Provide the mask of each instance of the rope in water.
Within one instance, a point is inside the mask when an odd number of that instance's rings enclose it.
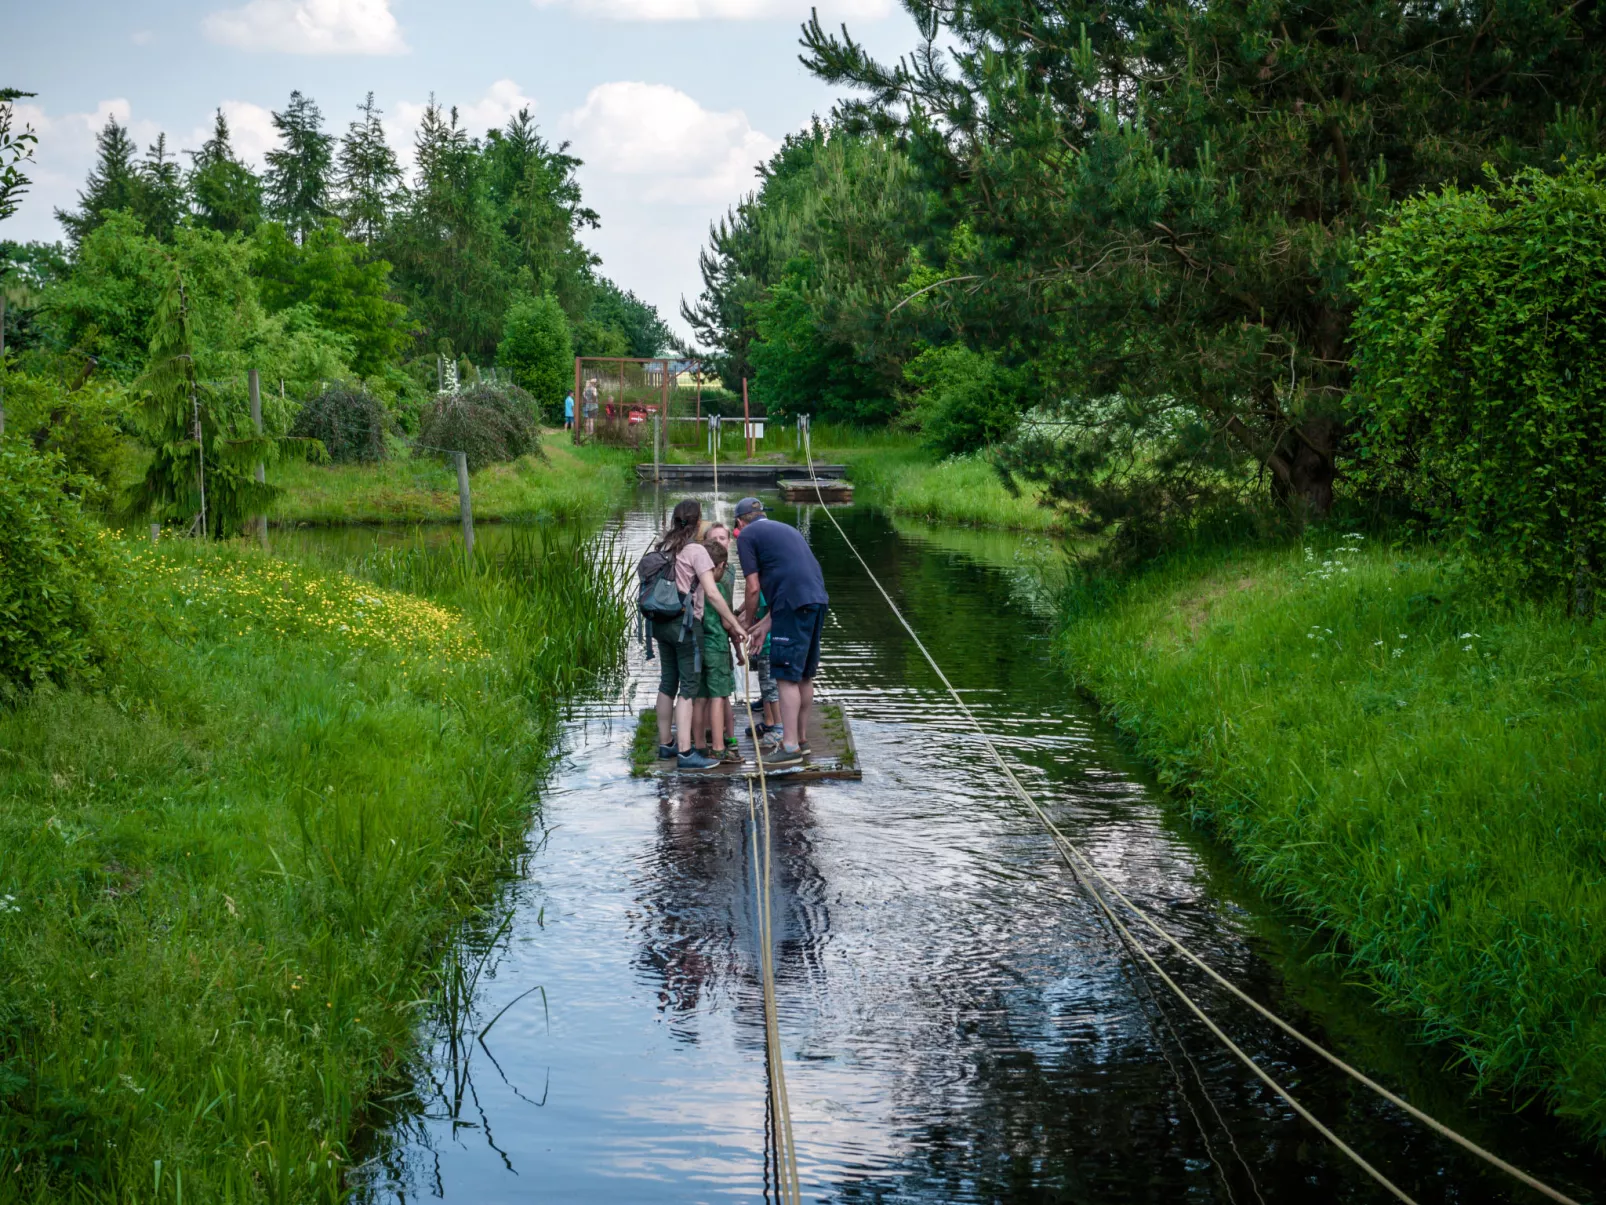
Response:
[[[759,927],[760,961],[770,1104],[776,1144],[777,1184],[781,1205],[801,1205],[801,1193],[779,1031],[772,959],[773,937],[771,910],[771,833],[769,801],[761,741],[754,739],[762,813],[755,802],[751,775],[743,775],[748,794],[750,845],[752,854]],[[745,641],[740,643],[743,671],[743,695],[750,726],[754,715],[751,694],[751,662]],[[759,822],[762,818],[763,855],[759,851]]]
[[[1271,1012],[1203,961],[1116,886],[1069,840],[1020,782],[986,732],[825,503],[814,471],[809,430],[804,426],[804,448],[810,476],[823,511],[978,736],[1017,797],[1045,827],[1079,884],[1150,968],[1242,1063],[1351,1160],[1400,1200],[1410,1202],[1410,1198],[1318,1120],[1220,1030],[1189,995],[1158,964],[1119,918],[1095,882],[1181,955],[1241,1001],[1328,1062],[1442,1136],[1560,1205],[1579,1205],[1578,1202],[1504,1160],[1399,1097]]]

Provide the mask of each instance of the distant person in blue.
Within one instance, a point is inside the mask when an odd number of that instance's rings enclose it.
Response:
[[[750,497],[739,501],[734,512],[739,560],[746,581],[742,625],[747,630],[750,647],[760,646],[769,634],[771,670],[780,692],[781,732],[761,747],[767,764],[778,768],[800,764],[809,751],[806,722],[813,699],[813,685],[820,661],[822,632],[828,603],[821,567],[801,533],[789,525],[767,518],[760,500]],[[755,618],[761,591],[770,609],[763,619]]]
[[[575,405],[573,391],[569,391],[565,397],[563,414],[564,422],[564,428],[567,430],[572,430],[574,421],[574,407]]]

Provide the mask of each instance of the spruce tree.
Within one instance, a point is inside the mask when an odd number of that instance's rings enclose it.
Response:
[[[54,212],[76,248],[91,231],[100,226],[105,212],[136,209],[140,185],[136,157],[137,149],[126,128],[118,123],[115,117],[110,117],[97,138],[97,161],[79,195],[79,206],[76,212],[58,209]]]
[[[284,144],[268,152],[265,186],[269,216],[281,221],[298,241],[331,214],[331,181],[335,139],[322,130],[322,114],[315,102],[298,91],[292,91],[286,110],[272,113],[272,120]]]
[[[380,237],[391,214],[402,198],[402,174],[397,158],[385,140],[380,111],[374,101],[374,95],[370,90],[359,110],[361,119],[351,122],[340,147],[337,166],[338,210],[348,236],[370,245]]]
[[[185,213],[185,191],[180,165],[168,150],[165,133],[159,133],[156,142],[148,148],[146,157],[138,167],[134,209],[149,234],[163,242],[171,242],[175,228]]]
[[[227,234],[252,231],[260,221],[262,204],[261,183],[255,173],[237,158],[232,147],[229,126],[220,108],[216,113],[213,134],[198,151],[187,152],[192,160],[188,181],[192,211],[200,224]]]

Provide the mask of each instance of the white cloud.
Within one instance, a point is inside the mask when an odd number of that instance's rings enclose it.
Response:
[[[695,297],[700,288],[696,255],[707,239],[709,220],[756,186],[755,168],[775,152],[779,142],[752,126],[744,112],[707,110],[692,97],[670,86],[627,81],[604,84],[592,89],[581,106],[563,115],[557,124],[558,135],[572,140],[574,153],[583,160],[579,175],[586,203],[600,213],[601,229],[586,232],[586,243],[602,258],[602,272],[652,303],[676,329],[683,330],[678,311],[681,297]]]
[[[710,111],[686,94],[668,85],[616,81],[593,88],[580,108],[565,114],[559,125],[589,169],[589,173],[631,178],[631,184],[646,200],[699,206],[729,202],[755,185],[754,168],[777,150],[779,142],[752,127],[742,110]]]
[[[895,8],[891,0],[825,0],[824,4],[809,0],[531,0],[537,8],[562,7],[581,15],[606,20],[629,21],[754,20],[774,19],[805,20],[812,7],[818,7],[826,23],[850,19],[876,19],[887,16]]]
[[[147,46],[152,44],[155,40],[155,36],[153,31],[147,29],[134,31],[130,35],[130,41],[134,44],[140,46]]]
[[[340,54],[393,55],[408,51],[388,0],[251,0],[240,8],[214,12],[205,17],[202,25],[210,41],[243,49],[314,55]]]

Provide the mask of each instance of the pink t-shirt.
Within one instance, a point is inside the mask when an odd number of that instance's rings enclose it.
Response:
[[[693,617],[699,621],[703,618],[705,603],[704,592],[698,580],[702,571],[712,571],[713,563],[708,551],[699,543],[694,541],[688,544],[677,556],[675,564],[676,587],[683,594],[692,594]]]

